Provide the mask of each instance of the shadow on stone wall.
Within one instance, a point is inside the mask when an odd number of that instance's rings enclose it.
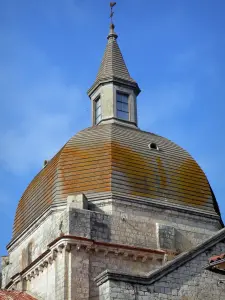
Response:
[[[109,215],[102,214],[93,212],[91,215],[91,219],[90,221],[91,225],[90,238],[92,239],[103,240],[106,242],[110,242],[111,240],[111,216]]]

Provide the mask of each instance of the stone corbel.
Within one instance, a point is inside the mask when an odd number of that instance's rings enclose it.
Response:
[[[40,264],[39,267],[38,267],[40,272],[43,272],[44,266],[43,264]]]
[[[92,249],[92,245],[88,245],[90,246],[86,246],[85,250],[86,252],[90,252]]]
[[[139,255],[135,254],[133,256],[133,260],[136,261],[138,256]]]
[[[55,260],[57,258],[58,252],[57,248],[53,250],[51,256],[52,254],[52,259]]]
[[[151,259],[153,260],[151,261],[155,263],[156,261],[157,263],[157,259],[156,255],[152,255]]]
[[[142,262],[145,262],[148,258],[148,256],[146,255],[142,257]]]
[[[13,278],[13,285],[16,287],[18,283],[20,283],[22,281],[22,277],[19,273],[17,276]]]
[[[76,251],[80,251],[81,247],[81,243],[80,245],[79,243],[75,245],[77,246],[75,247]]]
[[[29,273],[26,278],[27,278],[27,281],[31,281],[31,275]]]
[[[64,244],[62,244],[58,245],[58,249],[57,247],[58,252],[62,253],[65,246]]]
[[[70,252],[71,250],[71,245],[68,241],[66,244],[65,242],[65,251]]]
[[[53,263],[53,259],[51,255],[48,259],[48,264],[52,265],[51,264]]]
[[[98,254],[99,250],[97,246],[94,246],[94,250],[96,254],[97,252]]]
[[[37,267],[35,270],[35,273],[38,277],[39,275],[39,269]]]
[[[45,260],[43,263],[44,268],[47,268],[48,266],[48,260]]]

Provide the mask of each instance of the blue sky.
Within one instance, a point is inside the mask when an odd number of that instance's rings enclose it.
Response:
[[[10,241],[13,221],[17,204],[25,188],[42,166],[44,160],[52,157],[68,139],[78,131],[89,126],[91,122],[90,105],[86,92],[94,80],[104,52],[109,23],[109,1],[97,0],[0,0],[0,123],[0,226],[1,230],[0,255],[5,255],[5,245]],[[142,91],[138,100],[139,125],[141,129],[153,132],[169,138],[189,151],[206,173],[217,198],[224,219],[225,221],[225,178],[224,174],[225,166],[225,31],[225,2],[221,0],[137,0],[117,0],[115,19],[116,31],[119,36],[118,42],[132,77],[138,82]]]

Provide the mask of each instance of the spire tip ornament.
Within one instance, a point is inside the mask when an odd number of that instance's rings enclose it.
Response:
[[[109,40],[110,38],[117,39],[118,36],[117,35],[114,31],[115,26],[113,22],[113,17],[114,13],[113,8],[116,4],[116,2],[110,2],[111,13],[110,14],[111,21],[110,26],[110,30],[109,34],[107,38]]]
[[[110,2],[110,7],[111,11],[110,15],[111,21],[111,25],[113,25],[113,17],[114,13],[113,8],[116,4],[116,2]]]

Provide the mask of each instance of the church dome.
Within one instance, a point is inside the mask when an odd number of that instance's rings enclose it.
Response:
[[[163,203],[191,209],[195,208],[205,212],[219,214],[218,206],[206,176],[194,159],[183,149],[169,140],[160,136],[123,125],[111,123],[88,128],[73,136],[66,144],[47,164],[32,181],[24,193],[18,205],[14,222],[13,239],[21,233],[47,210],[51,207],[56,207],[60,205],[65,205],[68,194],[83,193],[89,197],[115,194],[146,201],[151,200],[159,203]]]

